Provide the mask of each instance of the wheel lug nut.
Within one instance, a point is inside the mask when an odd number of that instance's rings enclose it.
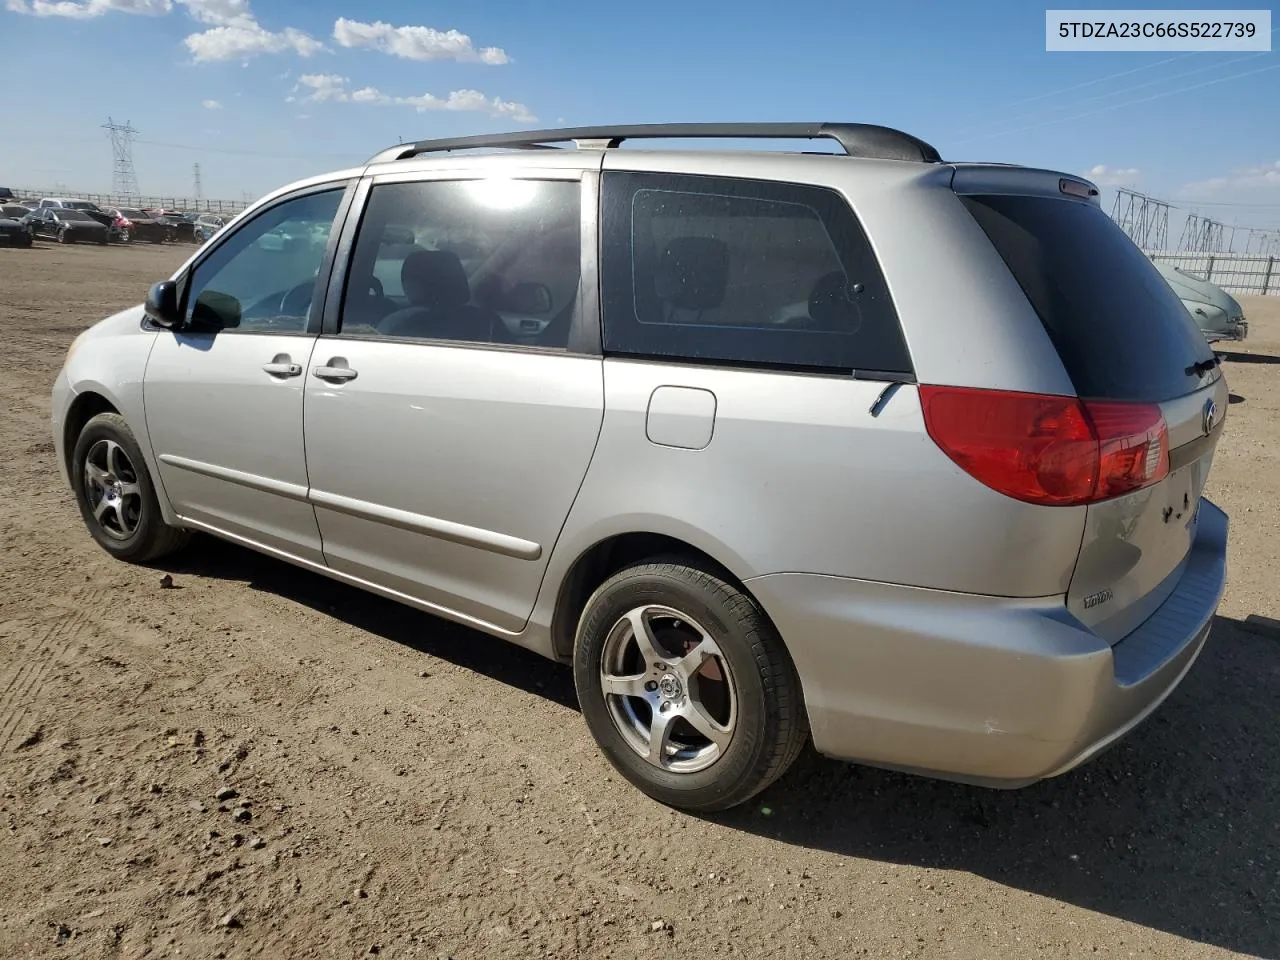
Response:
[[[659,687],[656,681],[651,680],[645,683],[645,687],[646,691],[653,692]]]
[[[666,668],[665,664],[661,663],[655,663],[653,666],[656,671],[663,672]]]
[[[669,701],[664,701],[660,706],[660,712],[665,713],[669,711],[672,707],[672,703]]]

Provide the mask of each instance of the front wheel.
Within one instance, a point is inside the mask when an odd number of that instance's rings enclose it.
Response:
[[[804,746],[808,732],[798,675],[772,623],[751,597],[717,573],[691,563],[653,561],[626,568],[607,580],[590,598],[579,622],[574,651],[575,684],[584,717],[601,750],[620,773],[646,794],[670,806],[701,812],[723,810],[745,802],[784,773]]]
[[[182,547],[189,537],[188,531],[164,523],[153,484],[138,443],[124,418],[114,413],[102,413],[89,420],[76,442],[71,459],[71,478],[78,506],[90,533],[103,549],[118,559],[136,563],[151,561]]]

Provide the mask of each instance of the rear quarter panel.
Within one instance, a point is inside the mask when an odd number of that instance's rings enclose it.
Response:
[[[740,579],[782,572],[820,573],[948,590],[1016,597],[1060,595],[1066,591],[1084,523],[1085,508],[1046,509],[1018,503],[992,492],[967,476],[936,448],[925,432],[917,391],[908,384],[897,389],[876,418],[868,412],[888,384],[851,379],[609,359],[604,363],[606,412],[596,453],[552,559],[548,581],[558,583],[574,560],[594,544],[621,532],[652,532],[679,538],[710,554]],[[657,445],[646,436],[646,411],[655,388],[676,385],[711,391],[717,400],[711,442],[697,450]]]

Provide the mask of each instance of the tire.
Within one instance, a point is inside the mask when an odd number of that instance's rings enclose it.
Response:
[[[578,624],[573,660],[575,685],[587,727],[611,764],[636,787],[660,803],[695,812],[714,812],[742,804],[787,771],[809,738],[798,674],[775,628],[753,599],[718,573],[678,558],[646,561],[619,571],[599,587],[588,601]],[[675,737],[666,749],[653,749],[653,719],[666,714],[664,728]],[[652,656],[645,658],[637,641],[637,618],[649,628],[645,635]],[[614,693],[605,694],[605,676],[615,677]],[[687,654],[700,648],[712,655],[703,659]],[[697,729],[686,718],[700,714]]]
[[[164,522],[143,454],[125,419],[116,413],[102,413],[90,419],[76,440],[71,459],[71,478],[74,494],[83,519],[91,534],[102,548],[117,559],[140,564],[155,560],[184,546],[190,537],[189,531],[169,526]],[[106,508],[100,521],[94,511],[108,498],[115,504]],[[91,459],[99,480],[90,481],[85,463]],[[112,451],[113,446],[125,457],[122,462]]]

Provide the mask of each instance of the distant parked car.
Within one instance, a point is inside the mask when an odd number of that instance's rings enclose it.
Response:
[[[24,207],[14,204],[5,203],[0,208],[0,243],[12,247],[30,247],[32,243],[32,238],[29,226],[25,218],[30,212]]]
[[[7,187],[0,187],[0,201],[6,201],[16,199],[15,195],[12,189]]]
[[[113,219],[113,226],[118,233],[118,237],[122,242],[145,241],[156,243],[162,243],[169,239],[169,229],[167,225],[138,208],[111,208],[106,211]]]
[[[193,228],[196,242],[204,243],[222,229],[226,224],[229,218],[224,216],[212,214],[205,214],[197,218]]]
[[[1248,324],[1244,317],[1241,303],[1220,287],[1169,264],[1156,262],[1155,267],[1174,290],[1209,342],[1245,340],[1248,332]]]
[[[113,218],[95,204],[89,201],[78,198],[46,197],[39,200],[38,209],[44,209],[49,208],[58,209],[77,210],[85,213],[105,227],[111,228]]]
[[[170,239],[179,242],[196,242],[195,228],[195,216],[176,211],[152,211],[157,220],[165,224],[168,229]]]
[[[85,210],[47,207],[29,214],[29,221],[34,235],[53,239],[60,243],[93,242],[105,245],[108,241],[108,227]]]

